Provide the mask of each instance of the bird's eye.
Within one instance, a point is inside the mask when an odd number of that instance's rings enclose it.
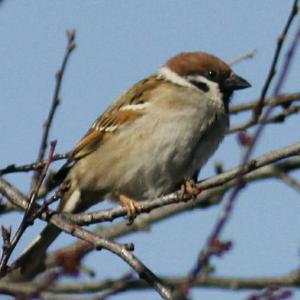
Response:
[[[209,70],[208,73],[208,77],[211,79],[216,79],[217,75],[217,72],[214,70]]]

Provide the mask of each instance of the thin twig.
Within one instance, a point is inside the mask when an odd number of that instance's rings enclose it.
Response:
[[[47,160],[42,160],[44,161],[18,166],[14,165],[16,164],[11,164],[6,167],[2,169],[0,169],[0,176],[11,173],[26,172],[38,170],[42,170],[47,162]],[[69,158],[70,152],[62,154],[57,154],[53,156],[53,160],[51,161],[55,161],[67,159]]]
[[[293,294],[292,290],[288,289],[281,288],[272,286],[269,286],[260,291],[251,293],[245,300],[277,300],[292,299],[290,298],[294,295]]]
[[[287,173],[280,170],[279,170],[276,172],[278,177],[279,178],[288,185],[294,189],[298,192],[300,192],[300,183],[295,179],[289,175]]]
[[[48,171],[49,167],[53,160],[52,160],[57,142],[56,141],[52,141],[50,144],[50,150],[48,160],[39,176],[38,180],[36,181],[36,185],[33,187],[29,197],[29,204],[26,210],[26,215],[25,213],[24,219],[25,219],[32,213],[33,207],[38,195],[38,193],[45,178]]]
[[[101,296],[95,298],[94,300],[107,300],[108,298],[109,297],[117,294],[125,290],[128,283],[133,279],[133,274],[131,273],[127,273],[129,274],[126,274],[119,279],[117,279],[113,285],[108,290],[101,294]]]
[[[256,53],[257,52],[256,49],[253,49],[246,52],[246,53],[234,59],[228,63],[231,66],[235,65],[245,60],[252,59]]]
[[[277,65],[283,45],[286,39],[286,37],[293,20],[297,14],[298,12],[298,0],[294,0],[294,1],[290,14],[288,18],[285,26],[282,32],[277,41],[277,45],[269,73],[267,77],[261,93],[260,99],[258,103],[253,112],[253,121],[255,124],[261,115],[264,105],[264,100],[266,96],[272,80],[276,73],[276,69]]]
[[[273,124],[280,123],[284,122],[286,118],[298,113],[300,110],[300,105],[294,105],[296,106],[289,107],[283,110],[283,112],[277,114],[267,119],[261,118],[258,122],[254,124],[251,122],[246,122],[246,123],[235,126],[229,129],[228,134],[237,133],[235,132],[243,131],[249,128],[254,127],[260,124]]]
[[[280,96],[267,99],[264,102],[264,106],[276,106],[293,103],[295,101],[300,100],[300,94],[299,92],[297,93],[293,93],[284,95],[280,95]],[[235,105],[231,105],[228,111],[232,114],[238,114],[238,113],[254,109],[258,103],[259,100],[254,100],[256,101],[252,101]]]
[[[40,163],[44,160],[45,154],[47,147],[49,135],[53,119],[58,106],[60,103],[60,92],[64,73],[70,56],[72,52],[76,47],[75,40],[76,34],[74,30],[67,32],[68,41],[65,53],[60,69],[56,72],[56,84],[53,97],[48,116],[43,126],[43,132],[38,155],[36,163]],[[38,168],[37,171],[34,175],[32,181],[32,187],[38,179],[41,172]]]

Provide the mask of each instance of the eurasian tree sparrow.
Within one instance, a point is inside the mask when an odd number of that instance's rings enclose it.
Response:
[[[127,210],[129,219],[133,220],[139,210],[138,201],[155,198],[172,192],[183,182],[190,179],[206,162],[216,149],[224,137],[229,124],[228,107],[233,91],[250,87],[248,82],[234,73],[228,65],[218,58],[203,52],[186,52],[173,57],[155,74],[137,83],[118,98],[93,124],[87,133],[72,152],[73,165],[64,166],[56,177],[71,186],[61,201],[60,210],[66,212],[81,212],[107,197],[118,200]],[[41,256],[61,231],[52,225],[48,225],[37,239],[19,259],[20,266],[25,266],[24,262]]]

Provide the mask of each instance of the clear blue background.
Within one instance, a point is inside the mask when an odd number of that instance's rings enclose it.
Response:
[[[41,134],[41,129],[49,108],[55,84],[54,75],[60,65],[66,44],[65,30],[73,28],[77,30],[77,48],[71,58],[64,80],[61,95],[62,103],[59,108],[51,134],[51,139],[58,139],[58,152],[70,150],[86,131],[95,118],[122,92],[137,81],[153,73],[171,56],[183,51],[203,50],[214,54],[228,61],[255,47],[258,51],[253,60],[245,61],[234,67],[235,71],[252,83],[253,88],[237,93],[233,100],[235,104],[258,98],[270,65],[276,42],[290,11],[292,1],[272,0],[256,0],[248,1],[172,0],[84,1],[72,0],[24,1],[9,0],[0,5],[0,132],[1,136],[0,157],[0,168],[12,163],[21,164],[36,160]],[[213,259],[217,275],[250,277],[285,274],[299,266],[299,212],[300,206],[299,195],[279,181],[271,180],[252,185],[241,193],[233,215],[222,238],[234,241],[234,248],[222,259]],[[140,233],[125,237],[121,241],[134,242],[136,255],[158,275],[185,275],[191,268],[221,209],[221,205],[207,210],[196,210],[154,225],[149,233]],[[283,125],[268,126],[256,150],[257,155],[299,140],[299,116],[295,116]],[[85,263],[99,272],[97,278],[118,277],[130,269],[124,262],[108,253],[104,251],[88,257]],[[221,160],[227,168],[237,165],[242,154],[234,136],[229,136],[201,173],[203,178],[214,174],[213,163]],[[250,292],[195,289],[192,293],[193,299],[244,299]],[[299,92],[300,55],[298,51],[287,82],[284,87],[284,92]],[[144,291],[118,295],[114,299],[158,299],[157,294]],[[28,191],[29,174],[6,176],[25,192]],[[13,257],[17,255],[38,232],[40,227],[35,226],[26,233]],[[16,229],[20,218],[13,214],[0,218],[0,223]],[[52,248],[62,245],[66,239],[64,235]],[[233,125],[248,117],[245,113],[242,118],[232,119]]]

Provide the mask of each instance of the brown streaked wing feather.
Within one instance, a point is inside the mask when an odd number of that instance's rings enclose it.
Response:
[[[162,83],[163,81],[155,76],[152,76],[139,82],[116,100],[93,124],[92,127],[76,146],[72,154],[75,159],[79,159],[91,153],[103,142],[113,136],[113,133],[125,125],[132,122],[144,114],[144,110],[133,111],[119,110],[123,106],[133,104],[140,104],[150,99],[150,94],[153,89],[156,88],[158,83]]]
[[[93,123],[92,128],[97,127],[111,126],[111,119],[115,112],[120,110],[121,107],[126,105],[143,103],[150,100],[150,94],[154,88],[156,88],[158,83],[163,83],[162,79],[158,78],[155,76],[151,76],[137,83],[118,98],[116,100],[97,120]]]
[[[102,139],[103,137],[104,132],[99,131],[94,129],[90,129],[87,133],[80,141],[76,146],[73,151],[72,154],[73,158],[78,159],[88,154],[93,151],[93,150]]]

